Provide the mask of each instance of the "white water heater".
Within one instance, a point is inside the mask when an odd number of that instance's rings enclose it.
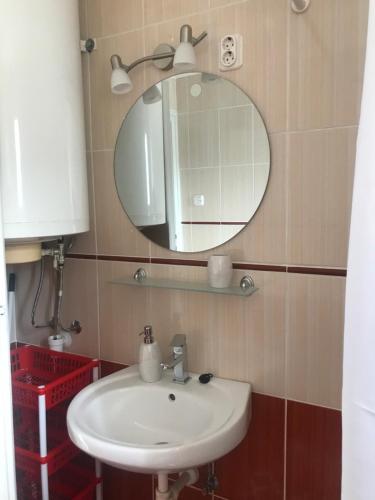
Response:
[[[84,232],[89,229],[82,79],[78,8],[78,0],[0,0],[0,178],[4,220],[4,231],[7,244],[36,242],[63,235]]]

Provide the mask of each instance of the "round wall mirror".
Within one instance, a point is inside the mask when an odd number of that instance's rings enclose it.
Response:
[[[207,250],[221,245],[239,233],[251,220],[260,204],[265,193],[270,172],[270,150],[267,132],[261,116],[250,98],[239,88],[231,82],[212,74],[194,72],[180,74],[170,77],[151,87],[138,99],[125,118],[118,135],[114,161],[115,180],[119,197],[123,207],[133,224],[150,240],[168,249],[184,252],[195,252]]]

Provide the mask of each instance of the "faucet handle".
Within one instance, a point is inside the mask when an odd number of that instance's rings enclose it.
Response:
[[[177,347],[182,347],[186,346],[186,335],[184,334],[175,334],[169,346],[174,348]]]

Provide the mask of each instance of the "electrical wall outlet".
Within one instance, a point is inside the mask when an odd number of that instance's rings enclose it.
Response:
[[[228,71],[240,68],[243,64],[243,40],[242,35],[238,34],[232,34],[223,36],[220,41],[219,54],[219,69],[222,71]]]

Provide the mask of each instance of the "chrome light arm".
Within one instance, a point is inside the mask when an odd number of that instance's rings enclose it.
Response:
[[[128,65],[124,64],[120,56],[116,54],[112,55],[110,59],[111,63],[112,69],[120,68],[124,70],[128,73],[138,65],[148,61],[156,61],[171,58],[171,64],[166,64],[158,68],[166,70],[171,69],[173,62],[173,58],[177,50],[173,46],[166,44],[160,44],[155,50],[153,54],[140,58]],[[182,25],[180,32],[180,40],[191,43],[194,47],[207,37],[208,33],[204,31],[197,37],[192,37],[192,28],[188,25]]]
[[[195,38],[194,36],[192,39],[192,43],[193,47],[194,47],[199,44],[202,40],[208,36],[208,32],[207,31],[203,31],[199,36]]]

